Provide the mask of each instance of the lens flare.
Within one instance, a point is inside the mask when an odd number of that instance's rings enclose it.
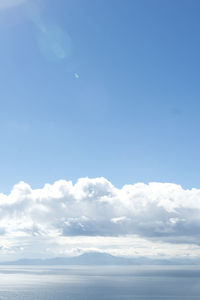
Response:
[[[59,27],[55,25],[53,26],[46,26],[44,25],[40,31],[38,37],[38,41],[40,49],[45,57],[50,60],[54,61],[61,60],[65,59],[70,57],[71,51],[71,40],[68,34],[65,32]]]

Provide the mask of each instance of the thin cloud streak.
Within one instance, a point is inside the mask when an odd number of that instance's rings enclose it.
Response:
[[[4,9],[14,7],[20,5],[26,1],[28,0],[1,0],[0,3],[0,9]]]

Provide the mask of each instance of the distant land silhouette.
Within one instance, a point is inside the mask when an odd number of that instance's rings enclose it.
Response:
[[[116,256],[111,255],[106,253],[94,252],[89,252],[78,256],[70,257],[59,257],[48,259],[21,259],[14,261],[0,262],[0,265],[196,265],[200,263],[195,260],[189,259],[151,259],[143,257],[135,258],[127,258]]]

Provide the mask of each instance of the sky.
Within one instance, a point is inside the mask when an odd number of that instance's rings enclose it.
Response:
[[[57,1],[43,0],[0,0],[0,169],[1,243],[0,248],[5,258],[25,256],[54,256],[55,252],[68,255],[94,249],[122,255],[136,255],[133,250],[141,245],[143,255],[167,256],[188,255],[188,251],[198,256],[199,204],[200,183],[199,178],[200,124],[199,113],[200,37],[199,0],[177,0],[61,0]],[[177,248],[176,243],[182,243],[182,248]],[[52,241],[57,240],[56,247]]]

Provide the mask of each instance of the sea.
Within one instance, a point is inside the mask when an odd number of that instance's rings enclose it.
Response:
[[[60,300],[120,300],[122,299],[147,300],[171,299],[175,300],[188,299],[200,299],[200,266],[0,266],[0,299],[3,300]]]

